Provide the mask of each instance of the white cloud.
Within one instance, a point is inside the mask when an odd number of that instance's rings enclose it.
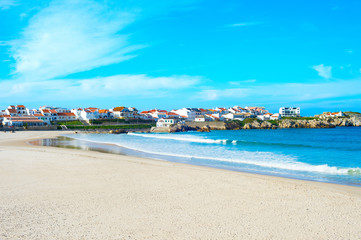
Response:
[[[32,98],[32,100],[60,100],[64,99],[69,100],[84,100],[98,98],[114,98],[130,96],[141,98],[144,97],[150,97],[155,98],[166,94],[170,95],[174,92],[194,86],[202,81],[202,77],[182,75],[184,76],[156,77],[152,77],[145,75],[115,75],[115,76],[86,79],[73,79],[44,81],[0,81],[0,89],[9,89],[1,95],[0,99],[8,99],[19,100]]]
[[[264,23],[262,22],[240,22],[242,23],[237,23],[226,25],[226,27],[241,27],[246,26],[259,25]]]
[[[229,81],[228,83],[231,85],[239,86],[246,83],[254,83],[258,80],[254,79],[248,79],[250,80],[235,81]]]
[[[16,0],[0,0],[0,8],[1,10],[5,10],[10,8],[14,6],[16,6],[20,3]]]
[[[265,85],[251,86],[240,88],[214,89],[206,89],[197,94],[197,99],[206,101],[217,100],[242,100],[250,102],[274,103],[277,102],[281,103],[290,102],[301,102],[324,99],[342,97],[357,95],[361,94],[361,88],[358,87],[361,85],[361,79],[356,79],[352,80],[340,80],[332,82],[320,83],[295,83],[277,84]]]
[[[203,100],[207,100],[207,101],[223,99],[227,98],[229,99],[230,98],[234,99],[235,98],[237,99],[245,97],[249,95],[249,93],[248,95],[249,90],[245,88],[228,88],[230,89],[225,89],[221,90],[217,89],[210,89],[202,90],[200,94],[199,94],[197,98],[199,98]]]
[[[316,65],[312,67],[312,68],[318,72],[318,75],[324,78],[328,79],[332,77],[332,72],[331,74],[332,67],[330,66],[324,66],[324,64],[319,64],[321,65]]]
[[[128,44],[128,36],[123,34],[118,33],[135,20],[135,16],[130,12],[125,12],[115,11],[105,5],[99,4],[91,0],[82,1],[72,0],[57,0],[50,3],[48,7],[43,9],[30,19],[30,22],[23,32],[21,39],[10,42],[12,55],[16,61],[16,68],[15,73],[27,80],[38,79],[49,79],[95,68],[124,61],[134,57],[131,53],[141,47]]]

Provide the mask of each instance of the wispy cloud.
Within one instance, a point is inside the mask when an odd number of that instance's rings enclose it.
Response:
[[[250,26],[263,24],[265,22],[258,21],[260,22],[244,22],[236,23],[225,25],[225,27],[239,27]]]
[[[254,79],[248,79],[250,80],[235,81],[230,81],[228,82],[230,85],[239,86],[249,83],[254,83],[258,80]]]
[[[278,84],[262,85],[233,88],[219,89],[206,89],[197,94],[197,99],[205,101],[220,100],[242,100],[250,102],[262,102],[267,103],[284,102],[302,102],[315,100],[349,96],[361,94],[361,89],[357,86],[361,86],[361,79],[355,79],[353,80],[340,80],[331,82],[313,83],[292,83]]]
[[[330,66],[324,66],[324,64],[319,64],[321,65],[316,65],[312,67],[312,68],[318,72],[318,75],[324,78],[328,79],[332,77],[332,72],[331,74],[332,67]]]
[[[5,10],[18,5],[19,3],[19,1],[15,0],[0,0],[0,8],[1,10]]]
[[[135,15],[130,11],[115,11],[105,5],[101,5],[92,0],[81,1],[64,0],[66,1],[55,0],[47,8],[43,9],[32,18],[29,25],[24,30],[20,39],[10,42],[12,55],[16,62],[16,66],[15,73],[25,79],[49,79],[95,68],[124,61],[134,57],[131,53],[140,48],[140,46],[129,44],[127,35],[118,33],[135,20]]]
[[[161,96],[165,91],[168,95],[180,90],[195,86],[203,80],[202,77],[182,75],[183,76],[157,77],[153,77],[145,75],[115,75],[115,76],[86,79],[66,79],[47,81],[0,81],[0,89],[7,89],[6,93],[0,95],[0,99],[12,99],[21,100],[31,98],[38,101],[51,99],[54,100],[84,100],[96,98],[119,98],[131,96],[141,98],[145,98],[149,97],[154,98]]]

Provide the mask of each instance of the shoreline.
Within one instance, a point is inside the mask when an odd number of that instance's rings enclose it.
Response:
[[[361,206],[361,188],[336,184],[301,180],[242,172],[150,159],[89,151],[46,147],[28,145],[26,141],[59,136],[65,132],[32,132],[0,133],[0,189],[2,193],[0,197],[0,239],[47,239],[51,236],[57,236],[57,239],[94,239],[115,238],[182,239],[186,238],[233,239],[239,238],[254,239],[292,238],[304,239],[317,236],[321,238],[357,238],[361,233],[357,223],[361,221],[361,217],[357,213]]]
[[[165,155],[144,151],[137,149],[137,150],[118,145],[114,143],[110,143],[100,142],[88,140],[81,140],[76,138],[72,136],[66,136],[62,135],[61,137],[68,138],[64,140],[59,139],[60,135],[55,138],[39,139],[34,141],[30,141],[29,144],[37,146],[54,147],[69,149],[73,149],[89,151],[93,151],[112,154],[118,154],[133,157],[138,157],[146,159],[153,160],[165,161],[195,166],[204,167],[215,169],[221,169],[221,170],[238,172],[252,174],[268,176],[297,180],[323,183],[327,183],[361,188],[361,185],[354,183],[350,182],[346,182],[326,180],[320,180],[314,179],[309,176],[305,177],[290,175],[283,173],[276,174],[276,173],[253,170],[239,168],[223,167],[191,162],[186,162],[186,160],[179,156]],[[43,143],[39,142],[42,141]]]

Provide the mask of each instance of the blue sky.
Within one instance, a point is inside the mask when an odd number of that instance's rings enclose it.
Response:
[[[324,111],[352,110],[361,111],[361,64],[360,57],[361,27],[360,20],[361,1],[278,1],[206,0],[157,1],[109,0],[98,1],[86,0],[24,1],[20,0],[0,0],[0,90],[0,109],[12,104],[24,104],[30,107],[37,107],[43,104],[70,107],[83,107],[92,106],[108,108],[120,105],[133,106],[143,109],[156,107],[168,110],[187,106],[192,107],[240,106],[261,105],[275,112],[282,106],[301,106],[304,116]]]

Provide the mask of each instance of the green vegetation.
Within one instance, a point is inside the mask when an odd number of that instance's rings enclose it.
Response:
[[[152,124],[156,121],[152,120],[134,119],[103,119],[99,120],[90,120],[91,124],[103,124],[116,123],[120,123],[131,124],[131,123],[135,124],[144,123]]]
[[[232,129],[243,128],[245,124],[255,122],[253,121],[262,122],[261,120],[254,118],[247,118],[242,121],[238,120],[233,120],[225,122],[227,130],[228,129]]]
[[[268,120],[268,122],[269,122],[273,125],[279,126],[279,122],[281,121],[277,120]]]
[[[346,115],[361,115],[361,113],[358,112],[348,111],[343,113]]]
[[[97,129],[136,129],[146,129],[155,126],[155,124],[135,124],[133,125],[102,125],[94,126],[96,125],[86,126],[82,126],[66,125],[67,128],[70,129],[86,130]]]
[[[61,122],[57,121],[59,122],[54,122],[58,125],[83,125],[83,123],[77,120],[73,121],[69,121]]]
[[[316,117],[282,117],[282,119],[298,120],[317,120],[320,118]]]

